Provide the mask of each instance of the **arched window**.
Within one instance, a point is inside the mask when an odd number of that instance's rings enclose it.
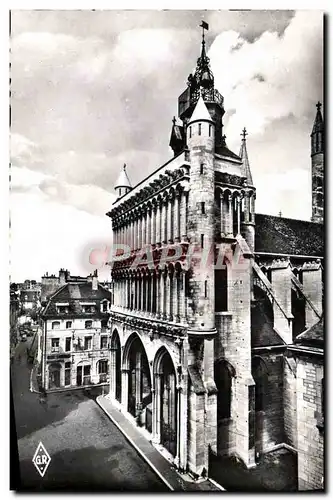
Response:
[[[52,330],[59,329],[60,329],[60,323],[59,321],[55,321],[53,322],[52,323]]]
[[[92,327],[92,320],[89,320],[85,321],[85,329],[91,329]]]

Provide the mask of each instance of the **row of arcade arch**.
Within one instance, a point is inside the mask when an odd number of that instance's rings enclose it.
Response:
[[[177,454],[177,438],[179,417],[177,413],[179,405],[178,400],[176,370],[170,354],[164,346],[159,349],[151,366],[148,360],[145,348],[138,334],[133,332],[122,349],[118,332],[115,328],[112,336],[111,343],[110,376],[110,396],[119,402],[136,420],[137,425],[145,428],[152,436],[155,442],[160,444],[175,458]]]

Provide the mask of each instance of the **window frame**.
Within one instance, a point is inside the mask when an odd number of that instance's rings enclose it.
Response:
[[[56,337],[58,338],[51,338],[51,352],[59,352],[60,346],[60,338]],[[54,343],[57,343],[57,345],[54,345]]]
[[[92,348],[92,336],[85,336],[84,339],[84,350],[91,350]]]

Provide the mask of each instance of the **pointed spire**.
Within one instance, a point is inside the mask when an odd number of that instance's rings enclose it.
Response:
[[[324,123],[321,111],[322,104],[318,101],[316,105],[317,110],[311,135],[311,155],[313,155],[324,152]]]
[[[193,122],[198,121],[208,121],[213,122],[213,121],[208,110],[206,105],[203,99],[201,93],[200,96],[197,102],[192,115],[188,123],[188,125]]]
[[[311,135],[317,132],[322,132],[323,130],[323,119],[321,111],[322,103],[318,101],[316,105],[317,111]]]
[[[115,185],[115,189],[123,187],[127,188],[132,189],[131,183],[129,179],[128,175],[126,171],[126,164],[124,164],[123,167],[122,171],[120,172],[119,176]]]
[[[246,181],[248,185],[253,186],[252,174],[251,173],[246,144],[246,137],[248,134],[245,127],[244,128],[241,134],[242,140],[240,151],[239,155],[242,160],[243,164],[243,176],[246,177]]]

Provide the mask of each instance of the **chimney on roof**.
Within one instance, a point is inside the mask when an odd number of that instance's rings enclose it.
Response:
[[[93,274],[92,281],[92,290],[97,290],[98,288],[98,274],[96,269]]]
[[[59,271],[59,285],[62,286],[66,284],[66,272],[62,267]]]

